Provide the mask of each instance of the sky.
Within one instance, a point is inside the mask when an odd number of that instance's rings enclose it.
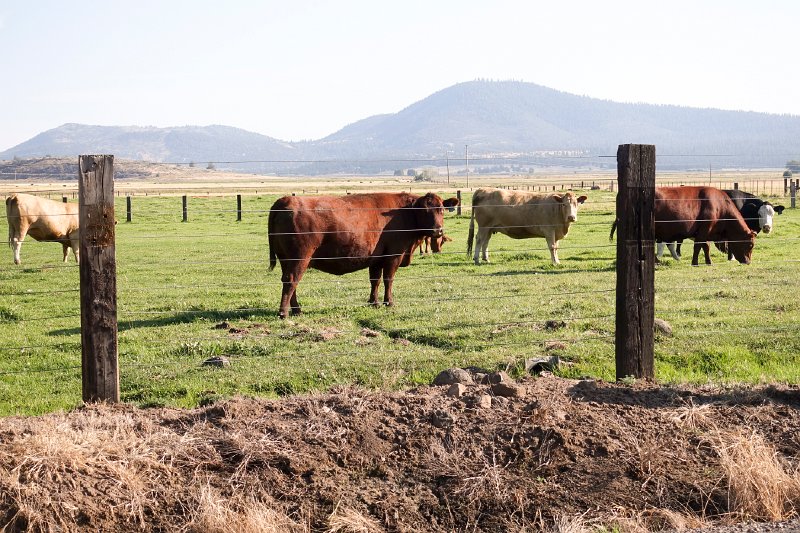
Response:
[[[800,3],[793,0],[592,1],[586,0],[286,0],[282,1],[142,0],[131,2],[75,0],[0,0],[0,152],[43,132],[69,122],[97,125],[173,126],[223,124],[290,141],[320,139],[349,124],[376,114],[394,113],[444,88],[476,79],[526,81],[575,94],[622,102],[638,102],[800,115],[800,41],[796,27],[800,19]]]

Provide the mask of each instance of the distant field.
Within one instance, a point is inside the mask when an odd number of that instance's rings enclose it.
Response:
[[[615,244],[607,239],[614,216],[614,194],[603,181],[602,189],[587,192],[589,200],[559,251],[562,265],[553,268],[543,239],[515,241],[498,234],[491,239],[492,265],[475,266],[465,254],[470,211],[446,215],[445,232],[454,239],[439,256],[415,257],[413,264],[397,273],[394,309],[375,309],[364,306],[369,292],[367,271],[337,277],[309,270],[297,290],[306,315],[283,322],[276,317],[280,291],[280,270],[268,272],[267,213],[278,193],[370,189],[433,188],[450,197],[457,186],[351,179],[270,182],[271,193],[250,191],[243,199],[243,221],[236,222],[235,188],[203,184],[207,189],[189,192],[189,222],[181,223],[181,198],[151,195],[155,185],[118,183],[118,191],[141,192],[133,197],[133,222],[125,223],[125,197],[119,196],[116,207],[121,381],[122,399],[142,405],[193,406],[235,394],[272,396],[323,389],[342,382],[393,388],[428,382],[443,367],[472,365],[520,372],[526,358],[560,355],[559,375],[614,379]],[[656,339],[656,376],[664,382],[800,382],[798,278],[800,215],[790,208],[776,220],[776,232],[758,239],[752,266],[730,263],[714,250],[712,267],[691,267],[687,256],[681,263],[668,260],[656,269],[656,316],[671,322],[675,336]],[[23,266],[13,266],[9,250],[0,263],[0,414],[48,412],[81,404],[78,269],[60,264],[60,245],[27,241],[22,248]],[[232,361],[226,368],[203,367],[202,361],[217,354]],[[506,186],[512,179],[483,177],[479,182]],[[604,176],[575,176],[587,188]],[[531,187],[545,183],[521,179],[518,185]],[[469,205],[470,195],[464,187],[464,202]]]

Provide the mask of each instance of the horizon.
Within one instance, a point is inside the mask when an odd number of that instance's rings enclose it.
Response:
[[[757,7],[747,2],[706,1],[700,5],[683,0],[664,6],[644,6],[628,0],[601,4],[576,0],[545,6],[505,0],[486,5],[478,0],[429,4],[418,0],[378,8],[362,0],[351,0],[331,5],[311,0],[291,4],[239,1],[219,11],[211,2],[176,2],[165,4],[144,0],[136,10],[91,0],[66,5],[50,0],[34,4],[11,0],[0,6],[0,43],[16,52],[0,58],[3,71],[14,74],[0,90],[3,124],[0,130],[0,151],[9,150],[41,133],[69,123],[105,126],[172,127],[212,125],[229,126],[289,142],[322,139],[348,125],[375,115],[393,114],[437,92],[458,84],[476,80],[521,81],[580,96],[622,103],[661,105],[800,116],[800,102],[792,90],[800,81],[800,74],[793,67],[793,36],[780,25],[800,14],[800,6],[786,0],[776,0]]]

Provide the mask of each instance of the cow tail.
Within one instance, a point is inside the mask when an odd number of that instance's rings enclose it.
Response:
[[[474,231],[475,217],[475,213],[476,201],[473,195],[473,200],[471,212],[470,222],[468,235],[467,252],[467,256],[471,256],[473,247]]]
[[[271,272],[275,268],[277,261],[277,257],[275,251],[276,244],[275,243],[275,238],[273,234],[275,221],[275,217],[278,211],[274,210],[271,210],[268,219],[268,234],[269,256],[269,269]]]
[[[611,229],[609,239],[611,241],[613,241],[614,234],[616,230],[619,221],[618,217],[613,223]]]
[[[13,228],[19,225],[18,220],[16,224],[14,224],[9,219],[8,230],[8,243],[9,247],[13,248],[14,231]],[[16,196],[11,196],[6,199],[6,212],[9,218],[10,219],[14,217],[11,215],[12,205],[16,204]],[[19,210],[17,207],[17,213]]]

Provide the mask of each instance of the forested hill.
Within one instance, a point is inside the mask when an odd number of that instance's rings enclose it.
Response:
[[[285,142],[267,136],[225,126],[190,126],[169,128],[92,126],[65,124],[0,153],[0,158],[40,156],[70,156],[82,153],[112,153],[123,158],[183,162],[263,160],[272,162],[258,170],[296,168],[303,163],[291,164],[285,162],[322,159],[352,161],[326,170],[348,170],[348,164],[365,171],[376,171],[363,160],[414,158],[443,158],[449,149],[455,158],[462,154],[467,144],[472,155],[531,155],[545,151],[577,151],[587,156],[615,154],[618,144],[634,143],[656,144],[661,166],[704,166],[711,155],[719,158],[714,165],[782,167],[787,160],[800,158],[800,116],[616,102],[569,94],[527,82],[472,81],[453,85],[395,113],[372,116],[347,126],[323,139],[299,143]]]

